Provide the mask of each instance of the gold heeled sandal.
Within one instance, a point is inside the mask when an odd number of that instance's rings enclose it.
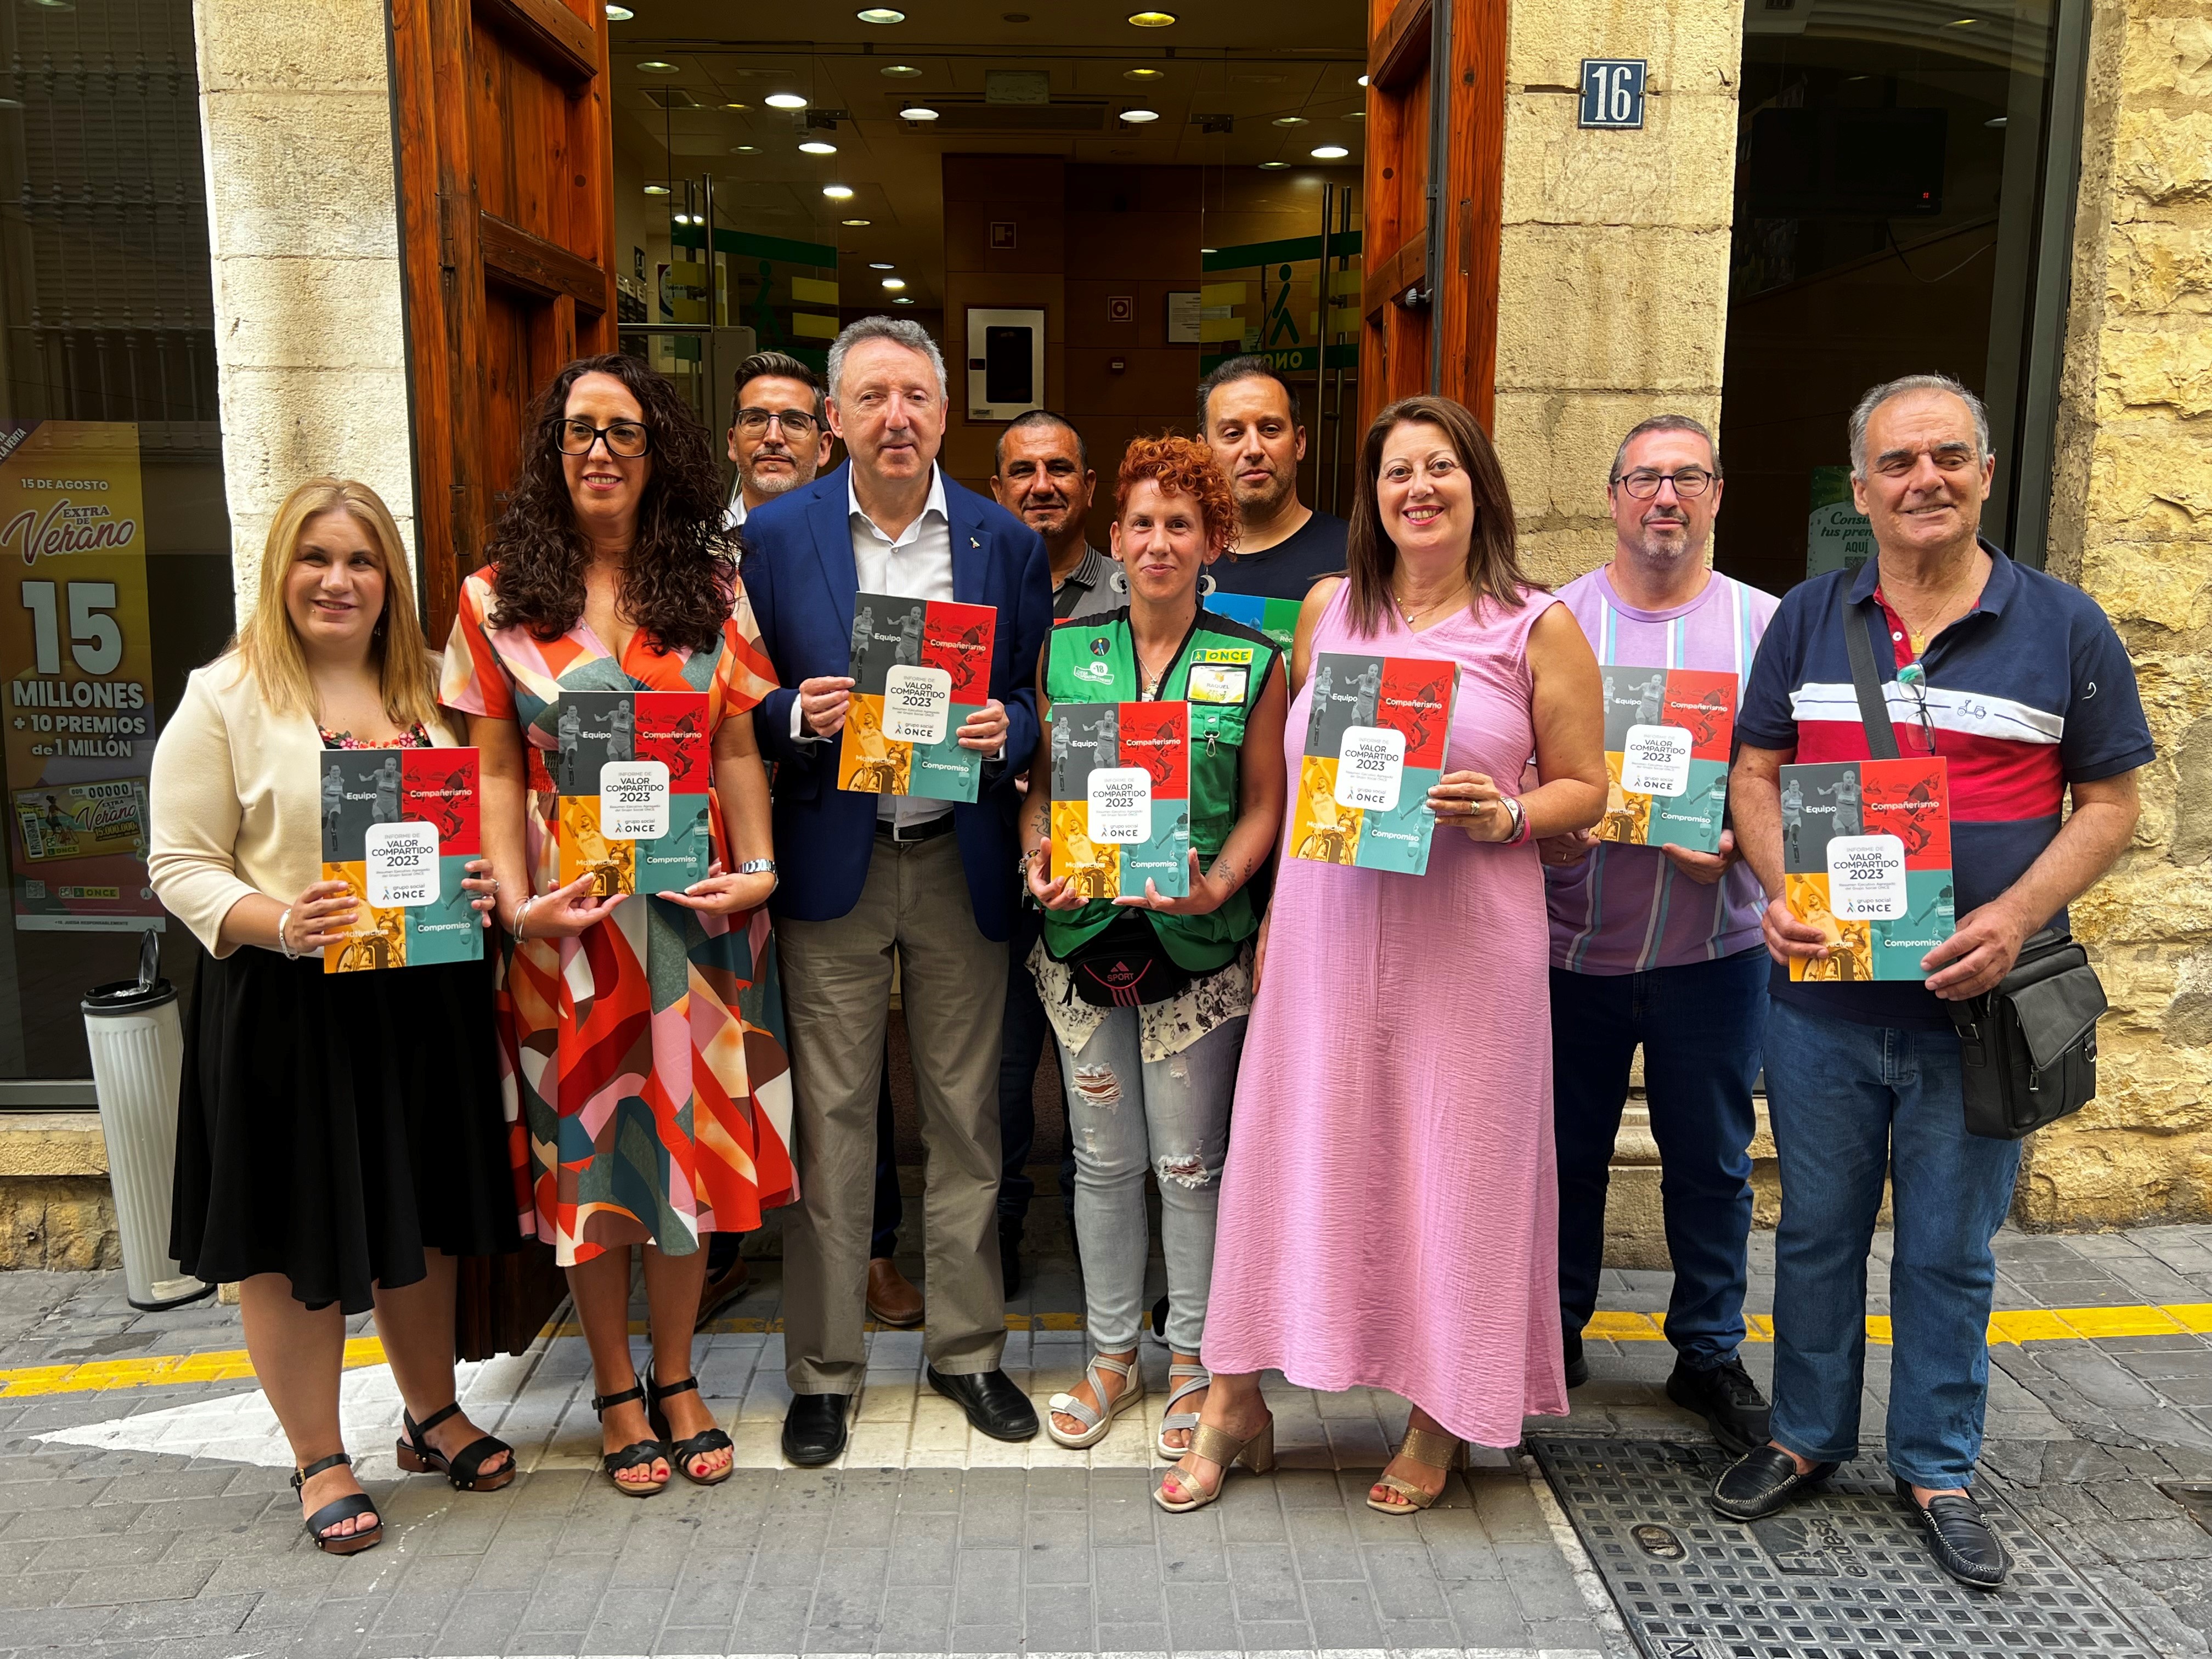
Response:
[[[1218,1428],[1201,1424],[1196,1430],[1187,1454],[1215,1462],[1222,1472],[1212,1492],[1200,1487],[1196,1496],[1185,1499],[1170,1498],[1164,1482],[1155,1488],[1155,1500],[1164,1510],[1178,1513],[1191,1511],[1217,1500],[1225,1485],[1229,1472],[1238,1462],[1256,1475],[1271,1472],[1275,1462],[1273,1441],[1273,1422],[1271,1413],[1259,1431],[1242,1442]],[[1179,1468],[1168,1471],[1167,1474],[1180,1474]],[[1195,1477],[1182,1477],[1195,1485]]]
[[[1426,1466],[1445,1469],[1447,1485],[1450,1471],[1466,1467],[1466,1443],[1456,1437],[1409,1426],[1395,1455]],[[1371,1490],[1367,1500],[1369,1508],[1390,1515],[1413,1514],[1432,1505],[1442,1494],[1443,1486],[1434,1492],[1428,1492],[1400,1477],[1385,1474],[1376,1480],[1374,1486],[1399,1494],[1407,1501],[1401,1504],[1378,1501]]]

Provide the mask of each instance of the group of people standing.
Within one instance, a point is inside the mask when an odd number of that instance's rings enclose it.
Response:
[[[304,484],[271,528],[256,610],[231,651],[195,675],[155,763],[153,881],[210,951],[188,1030],[173,1242],[188,1270],[241,1284],[249,1350],[295,1449],[307,1531],[325,1550],[368,1547],[381,1523],[348,1468],[336,1411],[343,1316],[373,1307],[407,1407],[401,1462],[482,1491],[514,1479],[514,1455],[453,1401],[453,1258],[551,1243],[591,1350],[608,1478],[631,1495],[728,1477],[732,1448],[696,1392],[692,1333],[744,1282],[734,1241],[782,1206],[787,1457],[818,1466],[842,1454],[870,1320],[925,1326],[926,1380],[988,1436],[1091,1445],[1143,1396],[1147,1181],[1158,1188],[1168,1295],[1151,1312],[1169,1354],[1160,1505],[1194,1510],[1273,1457],[1263,1372],[1322,1390],[1377,1386],[1408,1400],[1408,1432],[1368,1499],[1394,1515],[1433,1504],[1468,1444],[1513,1446],[1527,1416],[1565,1413],[1598,1292],[1607,1164],[1640,1045],[1676,1271],[1668,1391],[1738,1455],[1713,1503],[1740,1519],[1772,1513],[1856,1451],[1866,1253],[1887,1173],[1897,1194],[1891,1464],[1947,1571],[1995,1583],[2004,1558],[1968,1495],[1987,1380],[1980,1335],[2018,1147],[1966,1136],[1945,1000],[1977,995],[2124,848],[2148,743],[2124,652],[2093,603],[1976,539],[1992,462],[1978,404],[1938,376],[1875,387],[1851,419],[1853,477],[1881,556],[1774,599],[1709,568],[1721,461],[1697,421],[1662,415],[1626,436],[1607,481],[1613,557],[1553,594],[1522,568],[1507,483],[1480,423],[1448,398],[1396,402],[1366,432],[1349,522],[1300,502],[1297,394],[1260,359],[1232,360],[1198,388],[1198,436],[1138,439],[1115,467],[1108,549],[1084,536],[1097,478],[1077,431],[1040,410],[1003,431],[988,499],[945,475],[945,366],[923,329],[877,316],[843,331],[823,375],[771,353],[738,371],[727,501],[705,432],[665,379],[619,356],[564,368],[526,422],[520,478],[434,668],[388,513],[359,484]],[[1866,752],[1835,700],[1844,627],[1927,672],[1892,712],[1951,763],[1960,920],[1919,985],[1791,987],[1785,963],[1827,949],[1782,902],[1779,765]],[[460,742],[481,752],[483,847],[467,887],[497,940],[488,965],[324,976],[311,957],[349,924],[349,898],[316,878],[314,749]],[[551,757],[564,691],[702,691],[712,734],[714,865],[687,890],[609,899],[558,879]],[[1423,876],[1285,857],[1286,796],[1304,750],[1319,653],[1447,659],[1459,681]],[[849,641],[858,593],[994,606],[988,699],[956,732],[981,765],[975,804],[841,790],[832,769],[854,691]],[[1182,702],[1191,713],[1189,892],[1094,898],[1050,876],[1051,731],[1061,703]],[[1728,670],[1743,684],[1729,831],[1716,854],[1598,841],[1609,788],[1598,663]],[[1091,1363],[1040,1414],[1000,1366],[1028,1197],[1031,1082],[1048,1038],[1060,1066]],[[1773,1409],[1741,1365],[1753,1090],[1763,1063],[1784,1172]],[[922,1285],[897,1274],[884,1055],[895,974],[926,1155]],[[1290,646],[1208,605],[1223,590],[1298,602]],[[642,1254],[651,1364],[639,1375],[627,1326],[633,1245]],[[1132,995],[1091,1000],[1078,980],[1108,962]]]

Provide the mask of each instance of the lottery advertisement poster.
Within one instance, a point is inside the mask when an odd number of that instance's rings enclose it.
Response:
[[[957,742],[958,727],[988,703],[996,608],[862,592],[856,596],[851,641],[851,676],[855,680],[840,740],[837,786],[843,790],[973,803],[978,798],[982,756]]]
[[[1787,765],[1780,769],[1785,898],[1794,915],[1826,934],[1830,951],[1824,960],[1791,959],[1792,980],[1832,982],[1924,981],[1922,957],[1954,929],[1955,910],[1946,763],[1937,757]]]
[[[1291,804],[1290,849],[1296,859],[1418,875],[1426,871],[1435,820],[1426,808],[1428,791],[1442,777],[1458,678],[1457,665],[1446,660],[1322,653],[1314,660],[1308,732]]]
[[[165,918],[147,878],[148,778],[156,736],[137,428],[130,422],[0,422],[0,664],[9,681],[5,731],[12,898],[16,927],[27,932],[161,930]]]
[[[483,928],[463,883],[470,860],[480,856],[478,751],[472,748],[327,750],[319,756],[323,878],[345,881],[356,902],[356,924],[347,939],[323,949],[326,974],[477,960],[483,955]]]
[[[1597,828],[1601,839],[1632,845],[1676,846],[1690,851],[1717,854],[1725,817],[1727,779],[1739,690],[1735,673],[1607,664],[1601,665],[1608,786],[1606,813]]]
[[[1189,705],[1181,702],[1088,703],[1061,700],[1052,708],[1050,878],[1067,878],[1085,900],[1144,896],[1148,880],[1160,897],[1188,896],[1189,856]]]

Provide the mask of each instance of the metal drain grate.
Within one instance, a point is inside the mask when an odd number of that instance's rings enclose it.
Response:
[[[1763,1522],[1734,1523],[1711,1510],[1705,1496],[1730,1459],[1714,1445],[1556,1437],[1533,1438],[1528,1443],[1638,1641],[1650,1659],[1961,1659],[1965,1656],[2100,1656],[2100,1659],[2156,1659],[2153,1651],[2058,1555],[1986,1491],[1978,1495],[2014,1563],[2006,1587],[1993,1594],[1960,1587],[1934,1566],[1882,1468],[1862,1459],[1843,1468],[1822,1492]]]

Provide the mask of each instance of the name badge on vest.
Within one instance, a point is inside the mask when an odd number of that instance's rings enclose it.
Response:
[[[1186,700],[1193,703],[1224,706],[1242,706],[1247,698],[1249,667],[1243,664],[1194,663],[1189,670]]]

